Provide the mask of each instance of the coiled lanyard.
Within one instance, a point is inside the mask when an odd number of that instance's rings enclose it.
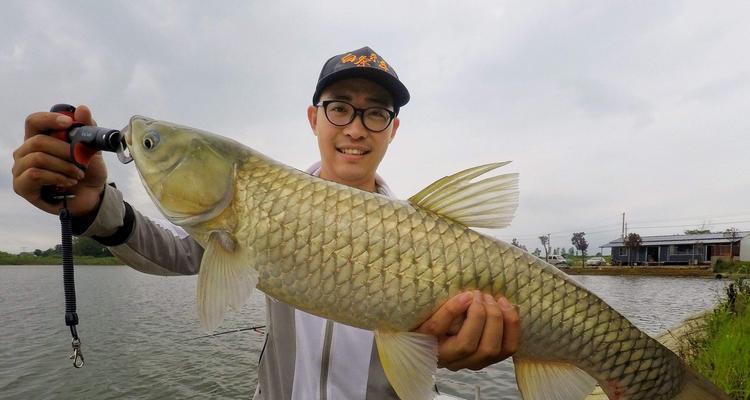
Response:
[[[78,316],[76,310],[76,301],[74,277],[74,268],[72,242],[72,219],[69,211],[67,208],[67,197],[63,197],[63,207],[60,211],[59,216],[61,222],[63,278],[65,302],[65,323],[70,329],[72,337],[72,344],[73,352],[69,358],[73,360],[73,366],[80,369],[84,364],[84,358],[81,349],[81,341],[77,332]]]

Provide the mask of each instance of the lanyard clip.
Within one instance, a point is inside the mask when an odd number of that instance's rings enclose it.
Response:
[[[80,339],[75,338],[72,341],[73,354],[68,358],[73,360],[73,365],[75,368],[79,368],[83,367],[84,363],[84,358],[81,351],[81,343]]]

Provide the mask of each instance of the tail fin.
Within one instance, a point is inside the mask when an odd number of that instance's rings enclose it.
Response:
[[[688,366],[685,366],[685,382],[681,392],[673,399],[678,400],[732,400],[729,396],[707,379]]]

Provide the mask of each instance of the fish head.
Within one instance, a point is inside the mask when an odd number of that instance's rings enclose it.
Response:
[[[231,202],[233,194],[234,171],[236,163],[236,143],[201,130],[140,116],[133,116],[123,132],[128,150],[133,159],[141,179],[149,195],[165,217],[173,223],[182,226],[192,226],[212,219],[223,212]]]

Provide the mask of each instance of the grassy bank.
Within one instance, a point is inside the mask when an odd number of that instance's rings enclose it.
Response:
[[[61,265],[62,262],[60,256],[37,256],[26,254],[18,255],[4,253],[6,254],[0,254],[0,265]],[[81,256],[74,256],[74,263],[77,265],[122,265],[123,263],[115,257],[103,257]]]
[[[717,260],[715,267],[715,271],[718,273],[721,273],[726,276],[735,274],[740,275],[745,275],[750,274],[750,262],[746,261],[739,261],[729,262],[722,260]]]
[[[733,308],[727,299],[707,318],[706,329],[699,335],[686,336],[687,346],[687,352],[686,357],[691,365],[703,375],[714,382],[734,399],[750,400],[750,341],[750,281],[743,284],[735,283],[737,294]]]

